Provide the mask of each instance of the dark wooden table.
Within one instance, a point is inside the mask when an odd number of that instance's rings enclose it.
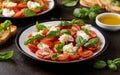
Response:
[[[105,36],[107,40],[108,45],[109,44],[107,49],[100,55],[88,61],[80,63],[64,64],[56,64],[46,63],[38,61],[32,59],[27,57],[21,53],[20,52],[17,48],[15,44],[15,37],[10,38],[5,45],[1,46],[0,47],[0,51],[5,51],[14,50],[14,57],[10,60],[4,61],[0,61],[0,75],[120,75],[120,66],[119,66],[117,71],[114,72],[110,70],[107,68],[100,70],[94,69],[92,66],[93,62],[97,60],[102,60],[113,59],[119,57],[120,57],[120,31],[113,32],[107,31],[106,31],[102,29],[97,26],[96,25],[94,21],[90,21],[86,19],[85,20],[86,23],[90,23],[100,30]],[[53,10],[46,14],[42,16],[36,17],[33,19],[23,20],[19,21],[13,20],[14,24],[18,26],[18,31],[22,29],[24,27],[38,20],[42,22],[50,20],[51,17],[54,17],[58,19],[61,18],[66,20],[70,20],[74,18],[75,18],[72,13],[74,8],[78,7],[82,7],[79,4],[75,7],[68,8],[61,5],[61,0],[55,0],[56,4],[55,8]],[[5,19],[0,19],[2,21]]]

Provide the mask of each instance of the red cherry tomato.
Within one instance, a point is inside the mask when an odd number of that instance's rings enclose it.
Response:
[[[50,60],[51,58],[51,54],[50,53],[47,55],[42,55],[43,52],[41,50],[37,50],[39,51],[35,51],[37,52],[35,53],[38,58],[43,59]]]
[[[30,50],[35,53],[38,49],[35,45],[31,44],[29,44],[27,45]]]
[[[69,55],[69,59],[71,60],[75,60],[79,59],[79,55],[75,54],[76,55],[72,54],[74,55]]]
[[[67,61],[69,57],[69,55],[65,54],[62,54],[58,55],[58,56],[57,60],[60,61]]]
[[[93,55],[93,52],[90,50],[86,50],[78,53],[80,57],[85,58],[87,58]]]
[[[94,31],[90,30],[89,29],[88,34],[93,38],[97,37],[97,35]]]

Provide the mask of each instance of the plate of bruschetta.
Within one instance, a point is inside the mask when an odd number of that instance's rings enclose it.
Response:
[[[72,21],[50,21],[41,23],[37,21],[37,22],[22,29],[18,34],[16,38],[16,44],[20,52],[21,52],[27,56],[34,59],[41,61],[55,63],[68,63],[79,62],[83,61],[88,60],[98,55],[104,51],[106,49],[107,45],[106,40],[102,33],[97,29],[91,25],[89,24],[84,24],[81,20],[77,20],[73,19]]]
[[[0,0],[0,17],[11,18],[25,18],[29,17],[38,16],[44,14],[48,12],[54,8],[54,3],[55,5],[54,0]]]
[[[113,12],[120,13],[120,1],[118,0],[80,0],[80,5],[88,7],[96,6],[100,6],[102,8],[107,10],[108,11]]]

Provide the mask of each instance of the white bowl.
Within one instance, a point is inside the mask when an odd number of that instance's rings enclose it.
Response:
[[[99,19],[100,17],[108,15],[108,16],[111,15],[115,16],[120,17],[120,14],[108,12],[107,13],[103,13],[99,14],[96,18],[96,24],[100,27],[107,30],[114,31],[120,30],[120,24],[113,25],[107,24],[105,24],[99,21]]]

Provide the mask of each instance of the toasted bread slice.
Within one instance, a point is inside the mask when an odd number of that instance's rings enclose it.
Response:
[[[98,3],[100,7],[104,8],[108,11],[117,12],[115,13],[120,13],[120,6],[117,6],[114,2],[113,4],[112,0],[97,0]]]
[[[10,34],[11,37],[15,35],[17,32],[17,26],[13,25],[10,26],[11,31],[10,29],[11,33]]]
[[[80,0],[80,4],[87,7],[97,6],[98,5],[97,0]]]
[[[10,36],[11,30],[10,32],[10,27],[6,30],[4,30],[0,32],[0,45],[4,44],[9,38]]]
[[[0,34],[0,45],[4,44],[8,39],[16,34],[17,30],[17,26],[12,25],[9,27],[7,28],[9,29],[1,31]]]
[[[110,11],[118,13],[120,13],[120,6],[118,6],[113,3],[112,3],[109,5]]]

